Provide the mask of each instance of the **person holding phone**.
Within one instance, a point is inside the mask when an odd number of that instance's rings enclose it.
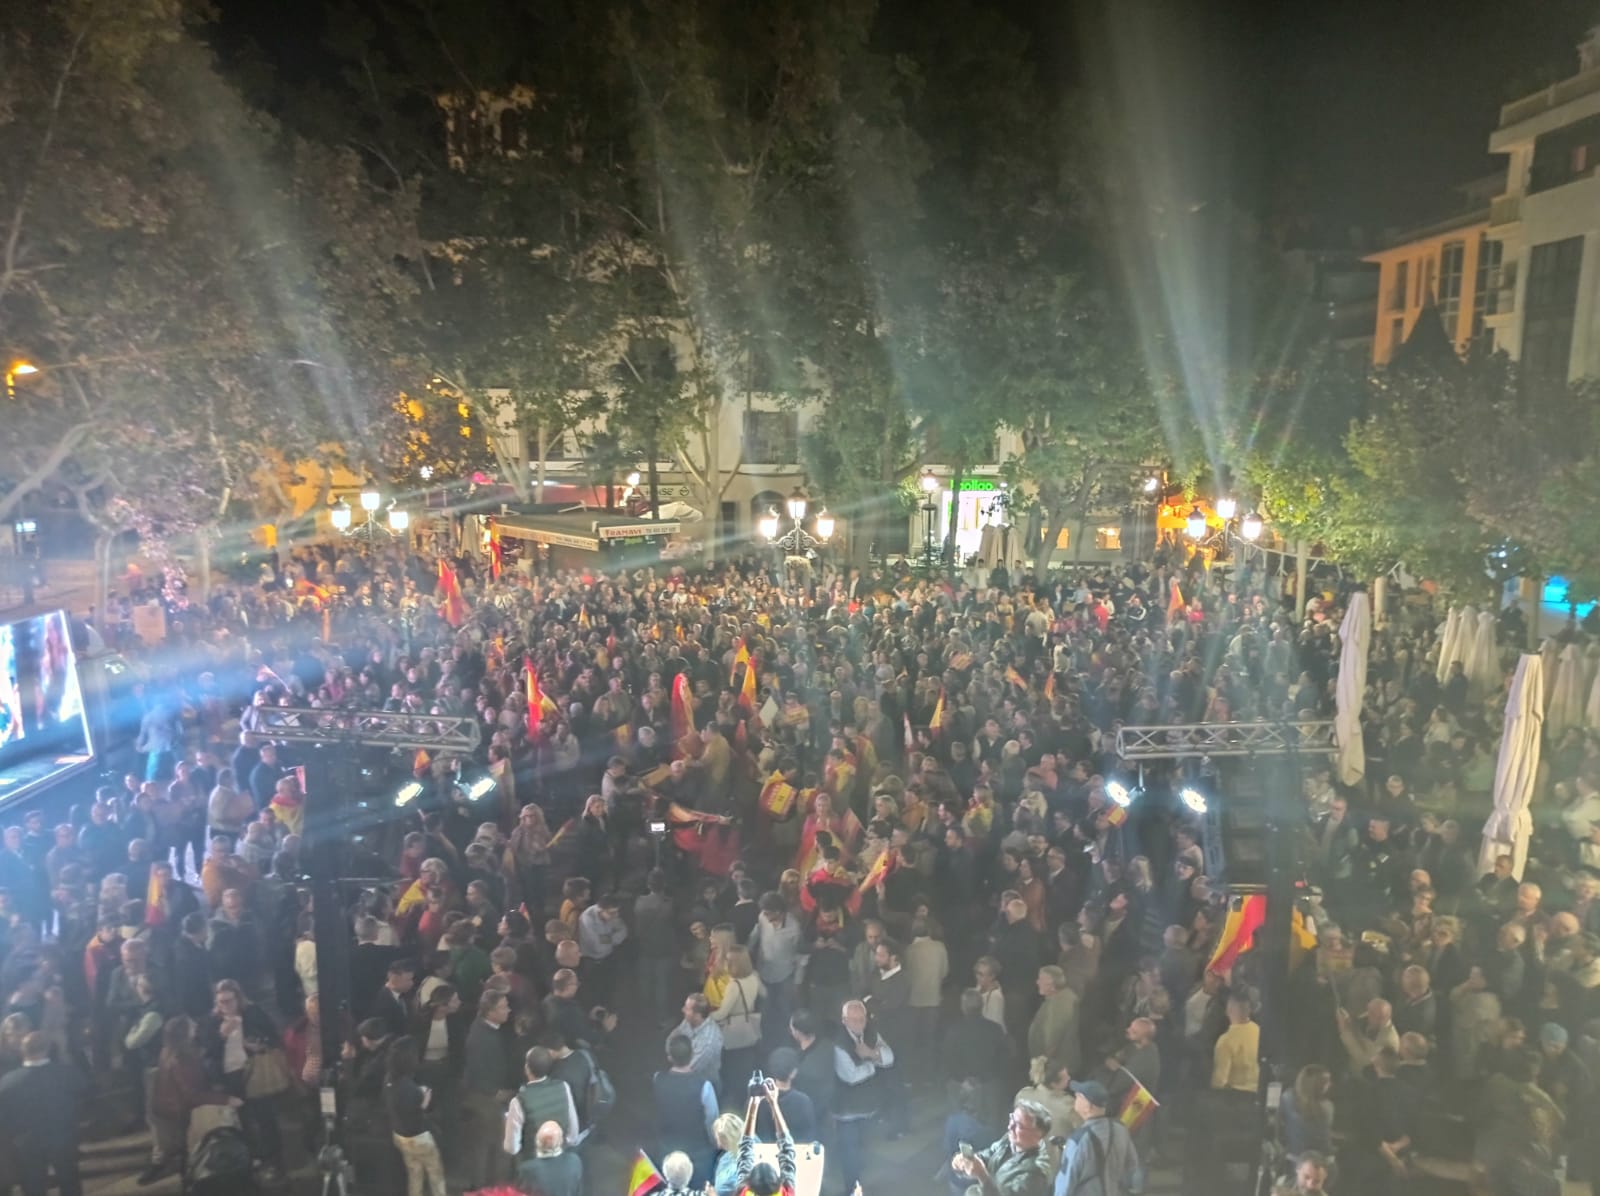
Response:
[[[742,1137],[739,1144],[737,1178],[739,1196],[794,1196],[796,1172],[794,1140],[784,1119],[779,1100],[779,1092],[776,1082],[770,1078],[761,1078],[758,1071],[751,1081]],[[779,1160],[776,1167],[766,1162],[756,1163],[754,1156],[757,1117],[763,1106],[768,1108],[776,1128]]]
[[[970,1180],[969,1196],[1043,1196],[1052,1191],[1054,1179],[1044,1144],[1052,1128],[1049,1112],[1031,1101],[1020,1101],[1014,1106],[1005,1135],[983,1150],[976,1150],[967,1142],[960,1143],[949,1164],[951,1171]]]

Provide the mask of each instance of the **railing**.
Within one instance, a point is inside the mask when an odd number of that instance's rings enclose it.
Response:
[[[476,718],[363,710],[263,706],[255,709],[253,731],[269,739],[306,743],[345,743],[382,747],[470,753],[481,743],[481,729]]]
[[[1520,195],[1509,194],[1496,197],[1491,201],[1488,222],[1490,228],[1517,223],[1520,219]]]
[[[1592,70],[1556,83],[1540,91],[1501,106],[1499,126],[1504,129],[1578,98],[1600,90],[1600,70]]]
[[[1335,754],[1332,720],[1285,722],[1218,723],[1124,726],[1117,731],[1117,752],[1123,760],[1284,755],[1293,752],[1312,754]]]

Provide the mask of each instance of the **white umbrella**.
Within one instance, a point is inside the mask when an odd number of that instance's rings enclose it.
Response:
[[[1337,760],[1340,782],[1353,787],[1363,779],[1365,762],[1364,741],[1360,718],[1365,693],[1371,626],[1371,615],[1368,594],[1358,590],[1351,597],[1340,628],[1341,653],[1336,688],[1335,738],[1339,748]]]
[[[1460,621],[1460,610],[1452,603],[1441,629],[1438,640],[1439,652],[1436,668],[1436,679],[1441,685],[1448,679],[1450,656],[1459,633]]]
[[[1600,731],[1600,673],[1597,673],[1591,686],[1584,713],[1584,723],[1591,730]]]
[[[1471,635],[1470,643],[1462,654],[1469,683],[1469,693],[1474,700],[1481,700],[1497,690],[1502,680],[1500,671],[1496,635],[1496,617],[1492,612],[1484,611],[1477,616],[1477,625]],[[1467,635],[1463,628],[1463,639]]]
[[[1529,806],[1535,787],[1539,764],[1544,705],[1542,657],[1529,653],[1520,656],[1507,701],[1503,733],[1493,788],[1494,808],[1485,826],[1478,873],[1490,873],[1496,856],[1508,854],[1513,858],[1513,875],[1521,879],[1533,826]]]
[[[1551,693],[1546,716],[1547,729],[1552,737],[1558,736],[1568,728],[1581,726],[1583,721],[1585,665],[1582,649],[1575,643],[1570,643],[1561,651],[1557,672],[1550,685]]]
[[[1540,653],[1543,664],[1543,675],[1545,679],[1544,698],[1546,710],[1553,695],[1553,685],[1559,666],[1561,646],[1553,637],[1546,637],[1541,644]]]

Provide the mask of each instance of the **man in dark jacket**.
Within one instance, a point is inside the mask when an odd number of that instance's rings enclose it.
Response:
[[[80,1119],[88,1086],[84,1077],[74,1066],[50,1061],[47,1036],[37,1031],[27,1034],[22,1043],[23,1064],[0,1080],[0,1121],[16,1148],[14,1153],[24,1196],[46,1196],[52,1171],[60,1196],[83,1196],[78,1161]]]
[[[211,961],[207,946],[207,919],[201,912],[192,912],[183,918],[180,935],[174,946],[173,963],[173,995],[180,1011],[197,1020],[205,1018],[211,1011],[213,1003]]]
[[[510,1050],[510,1035],[503,1030],[510,1015],[509,1001],[503,991],[488,990],[480,998],[478,1014],[467,1035],[461,1090],[463,1165],[469,1191],[495,1184],[501,1170],[502,1134],[506,1105],[517,1088],[514,1050]]]
[[[1014,1053],[1010,1039],[996,1022],[982,1015],[982,993],[974,988],[963,990],[960,1000],[961,1018],[945,1032],[942,1052],[945,1078],[953,1084],[970,1081],[977,1085],[982,1095],[982,1115],[989,1121],[998,1122],[1005,1077]]]
[[[816,1017],[808,1010],[803,1009],[795,1012],[790,1021],[790,1031],[799,1055],[796,1071],[791,1083],[794,1089],[803,1093],[810,1099],[817,1124],[822,1128],[828,1125],[833,1112],[837,1081],[832,1041],[819,1037]]]

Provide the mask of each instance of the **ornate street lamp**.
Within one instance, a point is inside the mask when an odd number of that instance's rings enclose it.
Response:
[[[1253,542],[1258,541],[1263,531],[1264,522],[1260,514],[1253,510],[1243,517],[1240,527],[1240,533],[1246,541]]]
[[[1215,509],[1219,517],[1225,521],[1231,521],[1237,513],[1237,502],[1233,497],[1223,496],[1216,499]]]
[[[1186,525],[1186,533],[1191,539],[1199,540],[1204,537],[1208,526],[1206,516],[1199,506],[1195,505],[1187,518]]]

